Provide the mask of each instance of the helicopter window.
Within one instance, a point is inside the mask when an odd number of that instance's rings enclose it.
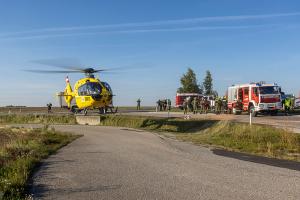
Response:
[[[81,96],[89,95],[100,94],[102,90],[100,84],[96,82],[87,82],[87,83],[78,88],[78,94]]]
[[[107,82],[101,82],[104,87],[111,93],[112,93],[112,90],[110,86]]]
[[[86,87],[87,89],[86,84],[83,85],[78,88],[78,93],[80,96],[84,96],[87,95],[87,91]]]

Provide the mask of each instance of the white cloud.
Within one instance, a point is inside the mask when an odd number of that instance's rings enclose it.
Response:
[[[229,29],[238,29],[251,28],[266,25],[224,26],[199,26],[199,23],[204,22],[219,22],[236,21],[240,21],[262,19],[280,18],[285,17],[291,17],[300,16],[300,12],[295,12],[291,13],[276,13],[272,14],[250,15],[222,16],[203,17],[197,18],[178,19],[172,20],[165,20],[145,22],[132,23],[112,24],[101,25],[79,26],[62,27],[44,28],[29,30],[15,32],[11,32],[0,34],[0,38],[3,40],[18,39],[43,39],[53,37],[65,37],[74,36],[93,35],[107,33],[140,33],[151,32],[174,31],[185,31],[206,30]],[[167,26],[176,25],[176,27],[183,25],[193,25],[193,27],[184,27],[174,28],[166,27]],[[75,31],[89,31],[87,32],[73,32]],[[90,32],[93,30],[97,30],[98,31]]]

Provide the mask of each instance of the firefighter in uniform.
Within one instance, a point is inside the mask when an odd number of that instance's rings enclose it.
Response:
[[[185,115],[189,112],[187,111],[188,109],[188,100],[186,99],[184,99],[183,103],[183,107],[184,115]]]
[[[291,98],[286,98],[284,101],[284,110],[286,115],[288,115],[288,114],[290,111],[292,106],[292,102]]]
[[[201,113],[205,110],[204,109],[203,105],[204,101],[202,96],[199,101],[199,109],[200,107],[199,111],[200,109],[200,114],[203,114]]]
[[[221,114],[222,108],[222,99],[219,97],[217,97],[216,102],[216,107],[217,109],[216,114]]]
[[[222,102],[223,108],[223,112],[226,113],[228,112],[228,104],[226,96],[224,96]]]
[[[198,98],[196,97],[194,97],[192,102],[193,106],[193,113],[196,114],[197,114],[198,110]]]

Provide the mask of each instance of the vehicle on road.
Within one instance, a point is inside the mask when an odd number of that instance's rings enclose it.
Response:
[[[245,112],[252,113],[254,117],[259,113],[264,113],[277,114],[278,111],[282,109],[281,97],[280,88],[277,84],[267,84],[263,82],[258,83],[254,83],[234,85],[229,87],[227,93],[228,105],[228,109],[229,113],[238,114],[242,114],[240,113]]]
[[[296,98],[295,99],[294,108],[300,108],[300,97]]]

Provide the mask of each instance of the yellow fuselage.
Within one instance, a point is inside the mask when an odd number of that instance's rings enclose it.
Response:
[[[74,91],[73,92],[69,82],[67,82],[67,85],[65,91],[65,96],[66,104],[67,102],[69,109],[71,106],[71,102],[74,98],[78,109],[84,109],[89,108],[91,109],[107,107],[111,105],[112,103],[112,93],[99,79],[93,78],[83,78],[76,82],[74,87]]]

